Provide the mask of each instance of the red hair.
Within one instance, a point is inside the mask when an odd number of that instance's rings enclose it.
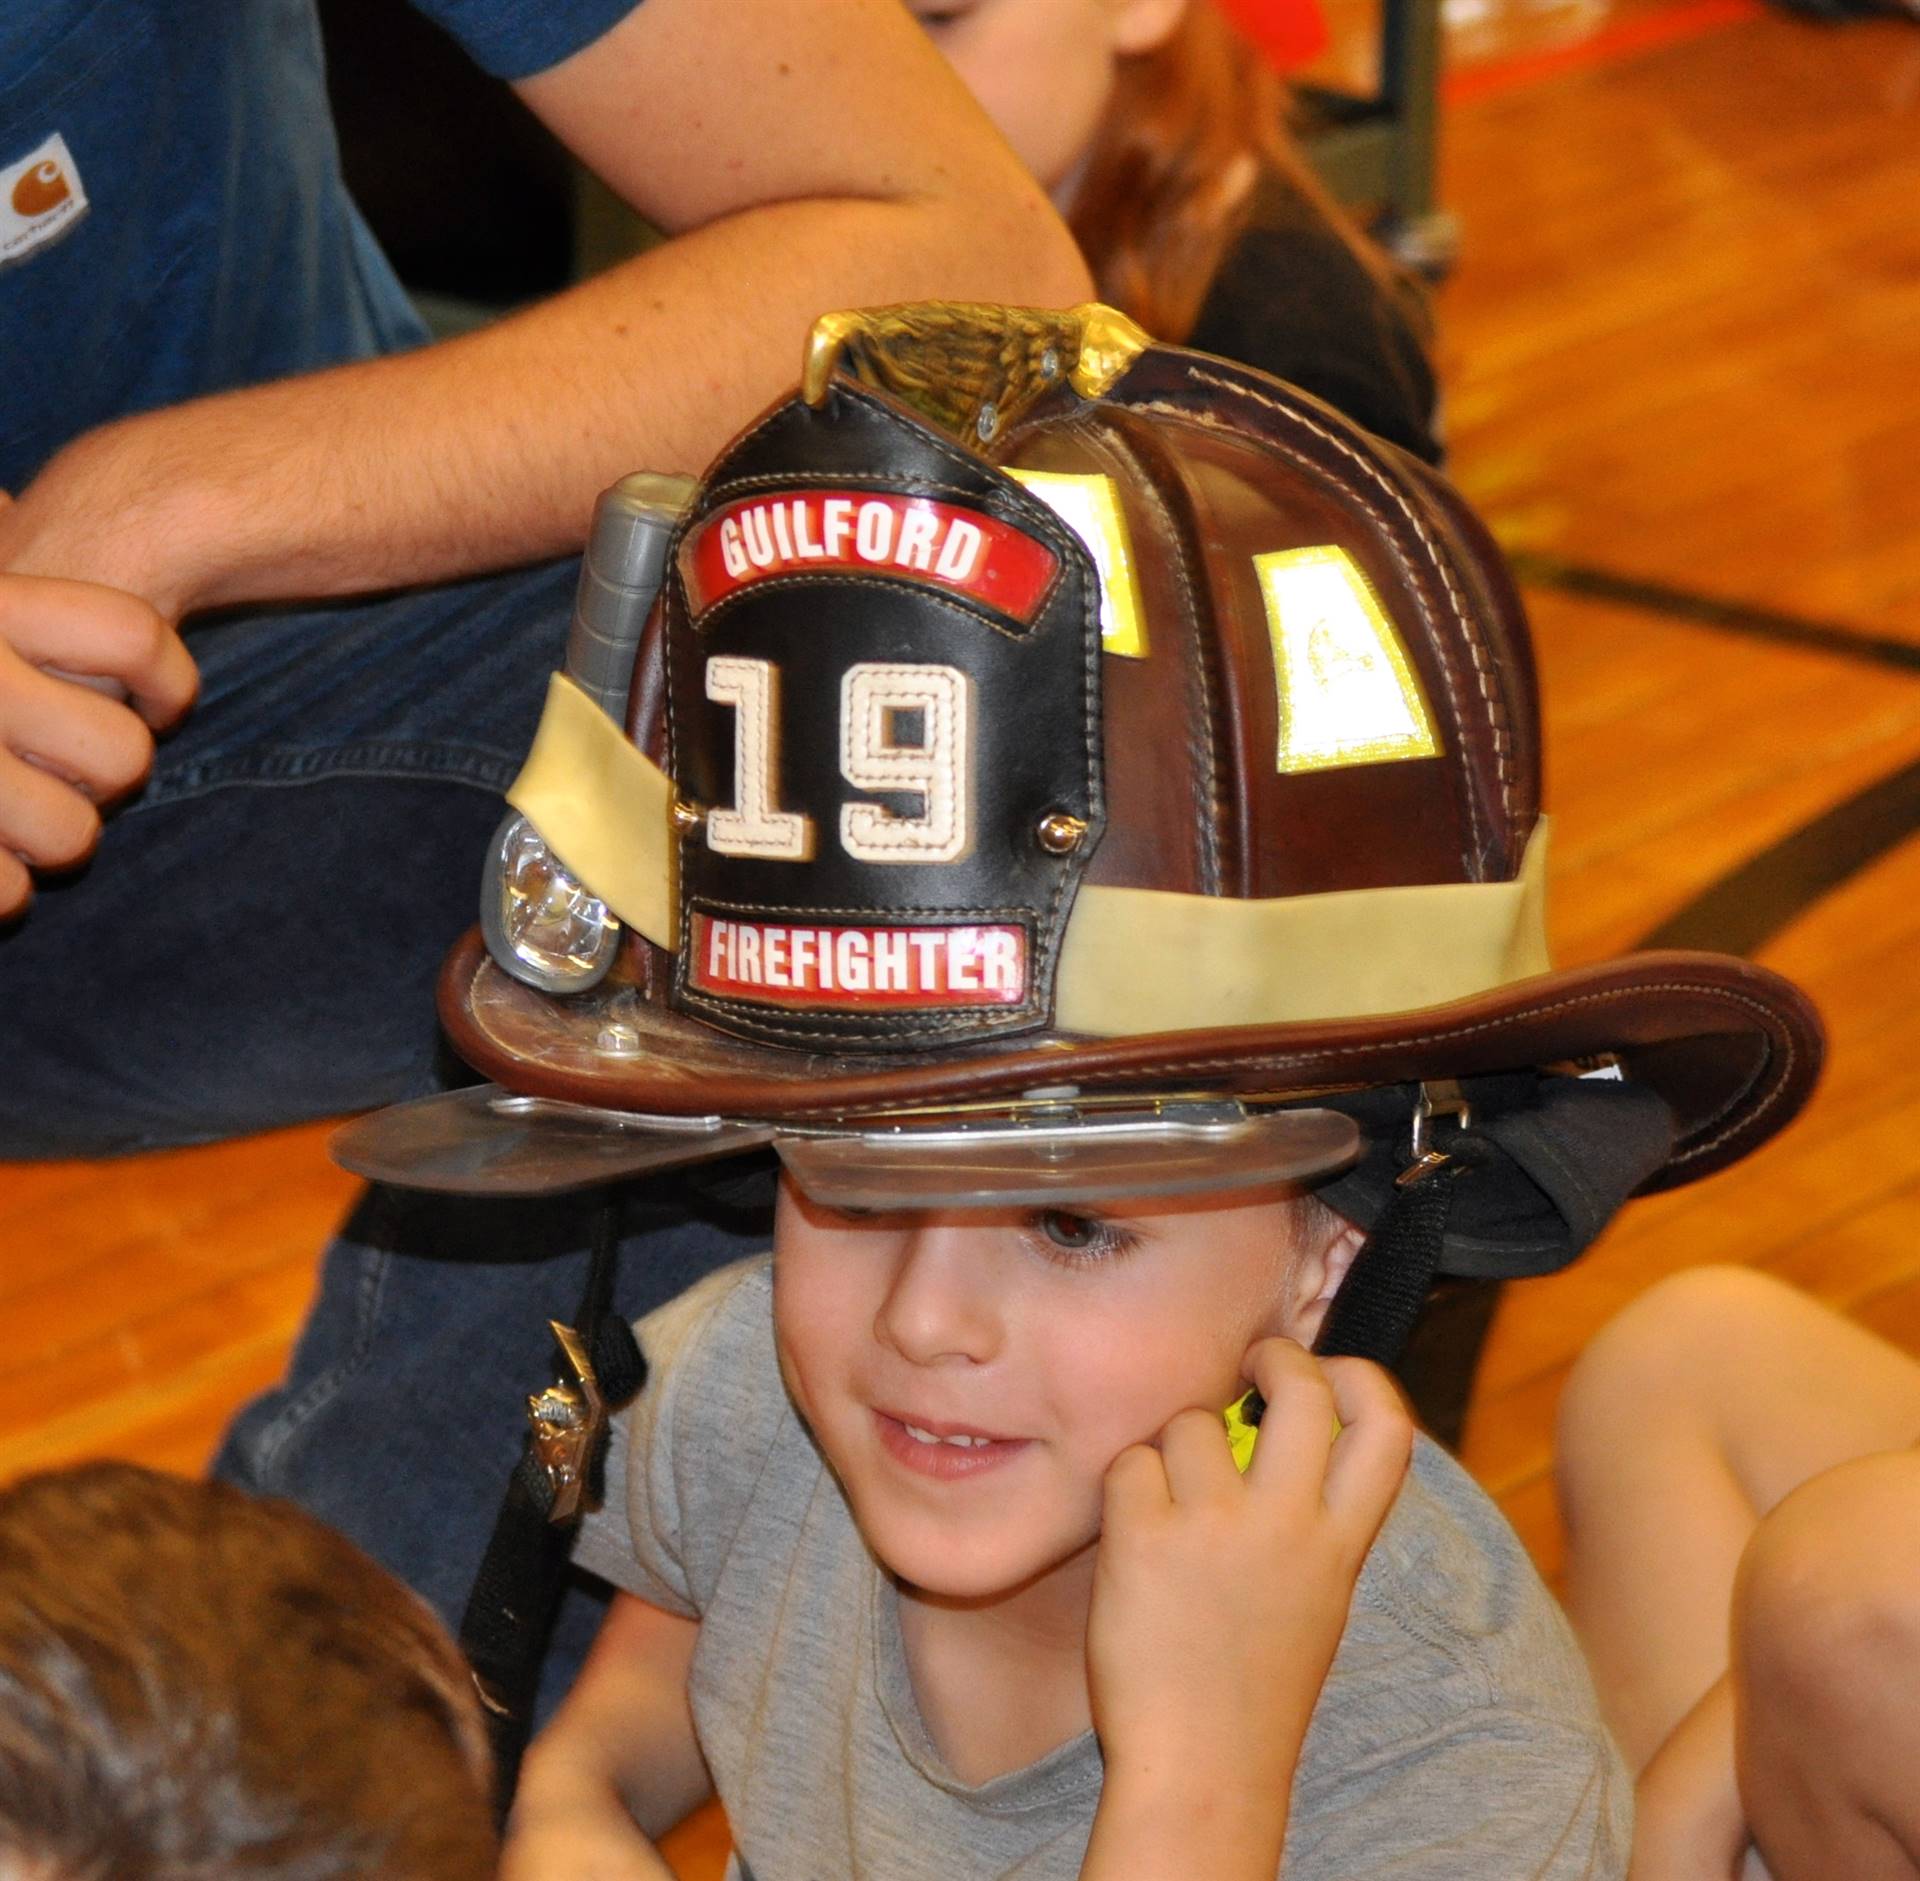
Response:
[[[1288,89],[1274,68],[1209,0],[1190,0],[1178,26],[1157,49],[1123,59],[1068,219],[1094,275],[1101,299],[1123,310],[1158,338],[1179,343],[1189,335],[1224,251],[1245,224],[1259,175],[1277,171],[1333,223],[1371,272],[1384,281],[1388,271],[1346,219],[1309,168],[1287,129]]]

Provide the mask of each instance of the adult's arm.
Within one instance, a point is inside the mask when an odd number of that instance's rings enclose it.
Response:
[[[171,619],[205,605],[373,590],[504,566],[579,547],[596,491],[632,468],[696,471],[738,426],[795,379],[807,324],[822,310],[929,296],[1065,305],[1089,292],[1082,266],[1057,216],[897,0],[647,0],[597,41],[516,89],[584,161],[673,238],[649,253],[471,336],[119,421],[79,438],[58,454],[0,523],[0,569],[102,581],[145,597]]]

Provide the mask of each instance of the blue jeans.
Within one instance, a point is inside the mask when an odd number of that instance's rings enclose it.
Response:
[[[366,602],[235,616],[191,631],[203,692],[191,717],[161,748],[147,790],[110,820],[95,860],[79,876],[44,887],[29,915],[0,938],[0,1158],[100,1155],[204,1141],[417,1096],[464,1075],[441,1047],[431,989],[448,946],[476,917],[481,858],[563,652],[575,563]],[[575,1316],[585,1268],[586,1215],[579,1201],[477,1206],[372,1190],[333,1244],[287,1380],[239,1415],[215,1467],[237,1482],[294,1498],[362,1543],[456,1623],[523,1432],[523,1398],[550,1376],[549,1319]],[[755,1240],[713,1220],[660,1218],[622,1262],[620,1308],[635,1317]],[[595,1616],[578,1604],[564,1622],[552,1678],[564,1681]]]
[[[290,1496],[344,1532],[410,1582],[456,1628],[526,1430],[525,1397],[553,1376],[552,1319],[575,1324],[586,1275],[592,1204],[577,1197],[534,1202],[481,1202],[373,1188],[327,1252],[319,1294],[286,1381],[242,1411],[226,1435],[214,1472],[251,1489]],[[721,1263],[768,1245],[770,1222],[701,1204],[669,1179],[627,1192],[615,1305],[636,1319]],[[569,1685],[602,1615],[602,1593],[582,1582],[564,1600],[543,1672],[540,1709],[543,1718]]]
[[[0,933],[0,1157],[99,1155],[204,1141],[398,1100],[434,1089],[442,1071],[432,983],[451,942],[475,920],[482,851],[539,717],[547,676],[562,658],[576,565],[567,563],[442,589],[314,610],[249,614],[191,629],[187,641],[202,670],[202,698],[178,732],[162,742],[145,792],[109,819],[96,858],[79,875],[45,884],[26,918]]]

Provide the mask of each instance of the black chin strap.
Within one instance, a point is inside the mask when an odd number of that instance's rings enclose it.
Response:
[[[1458,1179],[1496,1153],[1492,1144],[1474,1131],[1468,1101],[1458,1081],[1440,1080],[1420,1085],[1411,1122],[1409,1162],[1395,1179],[1389,1199],[1330,1306],[1313,1349],[1321,1356],[1359,1356],[1391,1368],[1400,1356],[1427,1301],[1443,1254]]]
[[[1457,1182],[1474,1160],[1465,1132],[1460,1133],[1446,1152],[1429,1151],[1398,1176],[1388,1204],[1356,1256],[1325,1317],[1313,1350],[1321,1356],[1360,1356],[1389,1367],[1398,1359],[1428,1298],[1444,1247]]]
[[[528,1400],[531,1430],[505,1496],[467,1604],[459,1635],[486,1712],[495,1762],[496,1800],[502,1819],[510,1804],[530,1727],[541,1664],[565,1582],[573,1537],[584,1508],[598,1497],[611,1415],[632,1400],[645,1380],[645,1362],[629,1325],[610,1309],[621,1218],[617,1194],[610,1191],[596,1212],[589,1270],[576,1327],[553,1326],[562,1361],[555,1383]]]

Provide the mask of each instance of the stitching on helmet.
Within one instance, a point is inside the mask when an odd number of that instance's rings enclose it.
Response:
[[[908,1013],[895,1019],[879,1015],[847,1014],[840,1030],[827,1030],[776,1025],[766,1003],[741,1001],[688,988],[681,995],[684,1004],[728,1013],[740,1028],[775,1044],[799,1041],[844,1046],[850,1038],[879,1037],[913,1038],[934,1037],[961,1031],[978,1034],[989,1029],[995,1033],[1033,1022],[1042,1010],[1033,994],[1018,1007],[1000,1008],[983,1017],[979,1008],[968,1009],[946,1019]],[[833,1114],[809,1109],[792,1113],[796,1115]]]
[[[1488,1020],[1428,1033],[1411,1033],[1369,1044],[1338,1047],[1330,1051],[1288,1053],[1271,1056],[1217,1058],[1182,1062],[1182,1072],[1257,1066],[1276,1069],[1313,1058],[1345,1058],[1406,1045],[1460,1040],[1500,1028],[1504,1021]],[[1741,1006],[1765,1019],[1771,1016],[1770,1009],[1757,1000],[1725,988],[1700,983],[1666,982],[1652,985],[1603,990],[1559,1000],[1531,1010],[1528,1018],[1570,1011],[1586,1006],[1609,1004],[1650,993],[1672,993],[1705,997],[1716,1002]],[[1781,1033],[1781,1069],[1752,1114],[1757,1118],[1771,1108],[1788,1082],[1798,1059],[1790,1033]],[[1676,1152],[1670,1160],[1676,1164],[1697,1158],[1720,1146],[1744,1126],[1735,1125]],[[1083,1075],[1081,1081],[1105,1083],[1125,1081],[1132,1073],[1094,1071]]]
[[[1447,560],[1418,512],[1380,471],[1346,441],[1301,410],[1190,365],[1185,370],[1191,380],[1264,407],[1305,427],[1360,469],[1400,510],[1439,570],[1448,598],[1464,632],[1493,742],[1502,807],[1510,826],[1513,822],[1509,745],[1485,653]],[[1458,688],[1444,642],[1434,642],[1456,717],[1464,717]],[[1469,824],[1477,847],[1487,839],[1472,789],[1466,793]],[[1206,422],[1205,416],[1159,400],[1139,407]],[[1377,520],[1387,521],[1361,491],[1354,494]],[[1297,461],[1307,461],[1282,440],[1273,441]]]
[[[959,746],[969,730],[970,683],[965,674],[953,667],[937,667],[938,684],[924,665],[870,660],[848,668],[841,677],[840,750],[842,776],[863,790],[916,790],[920,787],[895,775],[870,783],[857,776],[865,756],[874,771],[900,770],[899,748],[891,746],[874,753],[855,731],[871,728],[876,713],[884,721],[885,697],[874,707],[872,681],[890,682],[923,715],[928,736],[920,752],[932,762],[944,751],[945,764],[933,762],[929,775],[938,781],[946,805],[959,807],[949,819],[946,848],[927,857],[932,862],[950,862],[965,852],[972,839]],[[867,802],[841,805],[840,834],[842,849],[859,861],[890,860],[894,853],[923,851],[922,829],[935,821],[935,797],[925,789],[926,813],[920,828]]]
[[[1316,1059],[1352,1057],[1412,1044],[1429,1044],[1467,1038],[1499,1028],[1503,1021],[1489,1020],[1429,1033],[1410,1033],[1394,1038],[1324,1051],[1182,1060],[1176,1068],[1182,1073],[1253,1068],[1280,1070]],[[1771,1009],[1759,1001],[1726,988],[1693,982],[1663,982],[1650,985],[1603,990],[1555,1001],[1532,1010],[1528,1017],[1549,1015],[1652,993],[1696,996],[1746,1009],[1765,1020],[1772,1017]],[[1778,1074],[1744,1119],[1674,1152],[1669,1166],[1678,1166],[1706,1155],[1749,1128],[1774,1108],[1791,1079],[1799,1057],[1790,1032],[1780,1033]],[[1142,1075],[1141,1069],[1097,1069],[1073,1071],[1073,1080],[1086,1086],[1132,1082]],[[786,1113],[798,1117],[830,1117],[844,1113],[843,1105],[813,1105]]]
[[[831,583],[837,588],[858,587],[875,589],[897,596],[906,589],[977,624],[983,625],[1015,644],[1025,642],[1032,629],[1009,629],[986,603],[969,604],[963,597],[906,576],[895,577],[838,570],[824,570],[816,572],[797,571],[761,579],[719,600],[699,616],[687,615],[693,633],[703,633],[714,620],[745,602],[777,592]],[[1057,574],[1035,612],[1036,621],[1055,597],[1060,578]]]
[[[1164,401],[1150,401],[1131,407],[1155,412],[1226,432],[1230,429],[1208,411],[1191,409]],[[1464,722],[1466,716],[1451,657],[1437,636],[1433,643],[1450,707],[1456,720]],[[1464,793],[1470,852],[1477,852],[1484,847],[1488,838],[1471,783]],[[1364,491],[1352,490],[1353,499],[1378,523],[1387,528],[1391,522],[1367,497]],[[1496,736],[1495,745],[1503,805],[1508,800],[1508,791],[1502,748]],[[1313,461],[1280,440],[1274,440],[1274,445],[1296,463],[1311,466]],[[1414,593],[1425,619],[1432,625],[1432,613],[1417,587]],[[1278,412],[1288,409],[1268,400]],[[1474,867],[1473,854],[1469,853],[1468,868]]]
[[[1197,367],[1187,368],[1196,380],[1217,386],[1292,417],[1336,449],[1375,481],[1407,518],[1438,568],[1453,608],[1464,630],[1479,689],[1494,739],[1503,810],[1510,826],[1513,821],[1508,742],[1492,674],[1474,621],[1451,571],[1451,566],[1421,516],[1389,478],[1345,440],[1300,409],[1289,408],[1254,389],[1235,385]]]
[[[970,906],[931,905],[884,909],[828,906],[804,908],[789,904],[744,903],[701,896],[693,899],[696,911],[776,917],[802,922],[832,917],[882,924],[901,916],[938,920],[961,916],[972,925],[1023,920],[1039,920],[1039,911],[1030,907],[979,908]]]
[[[1207,814],[1200,819],[1200,860],[1202,872],[1202,892],[1213,896],[1221,893],[1221,873],[1217,827],[1221,814],[1220,759],[1214,732],[1214,701],[1211,677],[1203,649],[1196,638],[1192,658],[1186,662],[1188,681],[1198,693],[1204,754]],[[1133,487],[1144,492],[1155,506],[1170,540],[1177,535],[1171,514],[1157,487],[1141,465],[1139,455],[1117,431],[1108,431],[1101,440],[1127,460],[1136,473]],[[1195,590],[1183,555],[1172,557],[1188,618],[1198,620]]]
[[[895,488],[902,482],[925,485],[970,503],[987,503],[991,514],[1003,509],[1020,519],[1023,527],[1034,522],[1060,546],[1077,540],[1047,505],[1028,494],[998,465],[953,443],[915,415],[906,422],[935,452],[958,470],[976,476],[984,469],[998,480],[985,491],[940,485],[928,479],[877,472],[818,472],[836,483],[863,484]],[[712,511],[715,499],[731,491],[791,485],[795,476],[803,473],[790,470],[734,478],[703,489],[701,519]],[[726,454],[730,459],[783,421],[792,408],[784,403],[733,441]],[[878,411],[897,423],[904,417],[893,406],[859,387],[841,384],[835,388],[838,395]],[[697,526],[697,519],[690,519],[683,529]]]
[[[941,457],[963,471],[977,472],[987,461],[956,445],[916,416],[909,423]],[[758,424],[735,440],[725,455],[732,457],[786,419],[792,410],[791,402],[776,407]],[[837,394],[882,413],[897,424],[904,415],[893,406],[861,388],[841,383],[834,388]],[[794,472],[768,473],[778,479],[790,478]],[[739,479],[743,486],[751,479]],[[883,473],[862,473],[877,476]]]
[[[823,485],[867,486],[894,495],[950,499],[1000,522],[1040,536],[1055,551],[1056,569],[1033,609],[1035,619],[1052,603],[1064,578],[1074,538],[1044,504],[1026,501],[1016,482],[983,491],[907,474],[850,471],[818,472]],[[700,513],[689,521],[685,534],[693,533],[739,496],[757,491],[793,493],[805,487],[794,480],[801,472],[783,471],[730,479],[705,490]],[[815,579],[859,579],[839,570],[802,571],[793,574]],[[739,597],[727,597],[694,619],[698,623]],[[757,590],[791,576],[765,578],[750,585]],[[973,467],[995,469],[982,458]]]

